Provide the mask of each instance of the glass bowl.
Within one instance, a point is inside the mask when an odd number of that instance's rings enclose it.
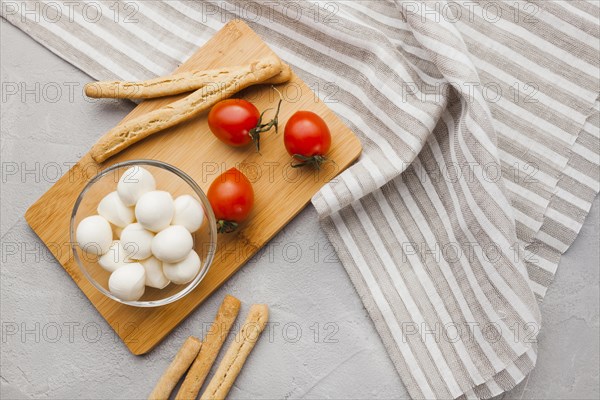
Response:
[[[87,279],[101,292],[108,297],[122,304],[139,307],[156,307],[168,304],[183,298],[198,286],[208,271],[212,262],[216,248],[217,236],[215,217],[206,195],[191,177],[179,169],[166,163],[154,160],[133,160],[112,165],[101,172],[88,182],[76,200],[71,216],[70,227],[71,244],[75,260],[77,264]],[[116,190],[118,181],[123,173],[129,168],[139,166],[151,172],[155,179],[157,190],[162,190],[170,192],[174,198],[186,194],[190,195],[200,202],[205,212],[205,218],[199,230],[192,234],[194,241],[194,249],[200,257],[201,261],[200,271],[192,281],[186,284],[178,285],[171,282],[165,289],[146,288],[143,296],[138,301],[127,301],[119,299],[108,290],[108,282],[111,273],[102,268],[97,261],[99,256],[94,256],[84,252],[77,243],[75,233],[77,227],[80,221],[89,216],[97,214],[97,207],[101,199],[108,194]],[[118,228],[113,227],[113,239],[117,239]]]

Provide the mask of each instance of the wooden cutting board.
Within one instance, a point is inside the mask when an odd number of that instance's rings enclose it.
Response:
[[[205,114],[186,123],[151,136],[101,164],[96,164],[88,153],[26,212],[25,219],[89,299],[134,354],[144,354],[156,345],[211,294],[218,288],[309,203],[312,196],[326,183],[357,159],[361,151],[361,144],[352,131],[294,74],[290,82],[277,87],[286,97],[279,118],[281,129],[290,116],[297,110],[311,110],[323,117],[332,131],[332,149],[328,155],[336,163],[330,163],[320,172],[308,168],[290,169],[290,158],[283,145],[283,131],[263,134],[260,155],[251,147],[242,149],[229,147],[216,139],[209,130]],[[219,236],[214,262],[205,278],[194,291],[179,301],[157,308],[139,308],[123,305],[107,298],[87,281],[75,263],[69,244],[69,218],[76,199],[87,181],[103,169],[117,162],[141,158],[161,160],[180,168],[191,176],[205,192],[216,175],[229,168],[238,165],[250,175],[254,174],[255,206],[248,222],[236,233]],[[273,53],[257,34],[241,21],[235,20],[225,26],[175,72],[197,69],[206,69],[243,64]],[[269,85],[260,85],[245,90],[237,95],[254,103],[260,111],[276,105],[277,98]],[[135,108],[123,121],[136,117],[183,97],[184,95],[145,101]]]

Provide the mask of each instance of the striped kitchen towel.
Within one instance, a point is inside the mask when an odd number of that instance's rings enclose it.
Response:
[[[535,342],[541,324],[538,304],[552,280],[562,254],[575,239],[599,189],[599,3],[595,1],[394,1],[390,0],[352,1],[133,1],[2,1],[2,16],[96,79],[142,79],[170,73],[231,18],[244,18],[306,82],[319,89],[319,95],[361,138],[365,150],[359,161],[312,199],[330,240],[334,245],[412,398],[488,398],[511,389],[534,368],[537,352]]]

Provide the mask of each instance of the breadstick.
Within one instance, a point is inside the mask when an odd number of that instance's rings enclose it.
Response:
[[[149,396],[149,400],[167,400],[179,380],[187,370],[200,350],[202,343],[197,337],[190,336],[184,343],[167,369],[161,377],[153,390]]]
[[[282,69],[280,73],[265,81],[264,83],[267,84],[274,84],[272,85],[280,84],[288,82],[291,79],[292,73],[290,66],[282,62]]]
[[[281,61],[275,57],[268,57],[251,64],[227,81],[205,86],[184,98],[119,125],[109,131],[93,146],[90,152],[95,162],[101,162],[150,135],[190,119],[209,108],[216,103],[251,85],[263,82],[281,72]]]
[[[261,333],[264,329],[268,320],[268,309],[267,305],[261,304],[256,304],[251,307],[247,319],[235,339],[234,343],[230,345],[214,376],[201,396],[201,400],[216,400],[225,399],[235,380],[239,374],[244,363],[257,341]]]
[[[236,66],[210,70],[184,72],[139,82],[121,81],[102,81],[85,84],[85,93],[88,97],[97,98],[147,99],[174,95],[197,90],[208,85],[229,80],[247,70],[248,66]],[[282,68],[280,73],[269,79],[263,82],[269,84],[277,84],[287,82],[291,76],[291,68],[287,65],[282,63]]]
[[[223,301],[219,309],[216,317],[210,329],[204,338],[202,347],[186,376],[176,396],[176,400],[190,399],[195,400],[201,387],[213,364],[237,316],[240,308],[240,302],[237,298],[227,295]]]

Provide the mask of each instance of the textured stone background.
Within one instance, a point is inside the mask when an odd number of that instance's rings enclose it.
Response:
[[[88,77],[35,42],[2,19],[0,23],[2,82],[24,84],[17,95],[9,95],[3,86],[1,134],[2,183],[1,212],[2,257],[0,306],[2,325],[0,398],[50,398],[54,399],[95,398],[145,398],[183,340],[192,333],[198,335],[203,323],[211,322],[222,297],[229,292],[245,302],[243,314],[251,302],[267,302],[271,307],[273,327],[270,339],[262,338],[235,384],[230,399],[275,398],[406,398],[407,394],[343,268],[332,253],[319,227],[315,211],[310,206],[278,235],[274,241],[193,314],[150,354],[140,357],[132,356],[59,265],[47,255],[23,219],[24,211],[57,180],[56,171],[66,172],[68,163],[76,161],[95,141],[98,135],[116,124],[132,107],[130,103],[109,101],[92,103],[83,98],[81,90]],[[599,222],[597,200],[578,239],[566,255],[543,306],[543,327],[539,337],[540,354],[537,367],[528,379],[503,397],[521,399],[597,399],[599,395]],[[292,264],[281,249],[286,242],[303,251],[300,260]],[[17,254],[4,250],[8,242],[19,247]],[[37,83],[40,99],[22,89],[35,89]],[[74,98],[69,98],[69,85],[74,87]],[[55,101],[58,86],[63,94]],[[303,331],[296,339],[295,326]],[[282,330],[288,324],[287,336]]]

